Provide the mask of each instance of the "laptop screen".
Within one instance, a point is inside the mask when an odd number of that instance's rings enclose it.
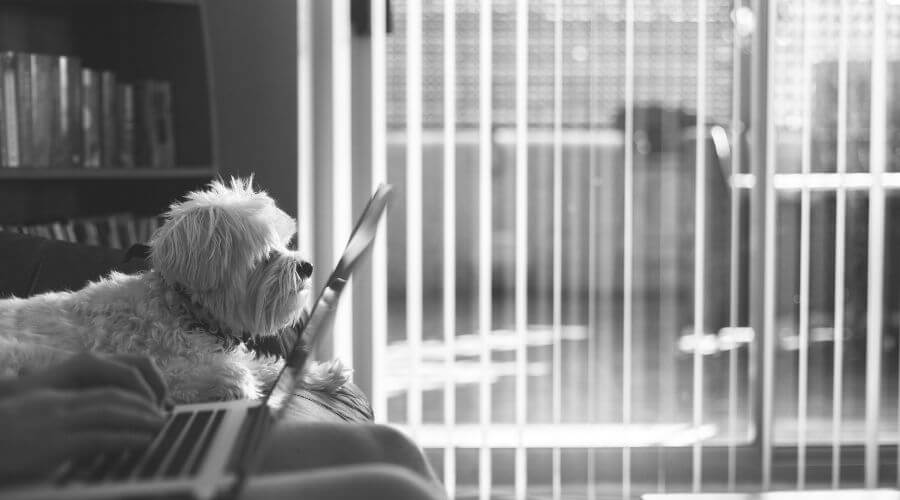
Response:
[[[284,414],[287,404],[294,394],[312,348],[332,318],[342,291],[359,260],[372,245],[380,218],[386,207],[392,187],[386,184],[380,184],[370,199],[352,232],[344,251],[315,301],[309,315],[302,321],[294,344],[288,352],[285,364],[272,389],[266,394],[262,403],[269,411],[257,413],[248,435],[248,441],[256,445],[243,448],[243,454],[237,459],[236,480],[230,493],[232,498],[237,498],[245,483],[248,474],[257,467],[263,447],[261,442],[270,426],[265,423],[279,420]]]
[[[340,258],[315,301],[309,314],[303,321],[294,344],[287,354],[285,364],[272,390],[266,395],[265,401],[274,417],[278,418],[286,405],[285,404],[292,396],[310,353],[320,335],[325,332],[336,308],[342,291],[356,265],[373,243],[380,218],[386,207],[392,187],[386,184],[381,184],[370,199],[355,226]]]

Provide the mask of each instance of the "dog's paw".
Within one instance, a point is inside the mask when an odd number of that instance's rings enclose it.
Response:
[[[258,393],[255,391],[248,392],[245,388],[235,384],[220,383],[200,389],[190,390],[185,390],[181,389],[174,391],[170,391],[170,396],[176,404],[187,404],[213,402],[227,401],[243,399],[252,399],[258,397]]]
[[[334,393],[345,384],[349,381],[352,370],[345,367],[339,359],[335,359],[327,362],[317,363],[311,363],[304,374],[301,380],[303,388],[314,391],[322,391],[330,394]]]
[[[168,371],[166,378],[171,396],[176,403],[183,404],[258,398],[259,394],[258,382],[248,371],[239,369],[229,370],[221,365],[218,370],[206,372],[200,370],[188,371]],[[209,365],[198,365],[199,369],[208,369]]]
[[[254,392],[250,392],[239,386],[229,384],[225,384],[213,388],[202,398],[206,401],[226,401],[242,399],[254,399],[259,395]]]

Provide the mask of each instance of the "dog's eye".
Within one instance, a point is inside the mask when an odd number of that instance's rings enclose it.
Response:
[[[298,246],[297,235],[295,234],[289,241],[287,245],[287,249],[291,251],[296,251]]]

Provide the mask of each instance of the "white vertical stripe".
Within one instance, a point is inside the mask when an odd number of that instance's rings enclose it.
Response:
[[[871,73],[870,134],[870,170],[873,181],[869,193],[867,324],[866,384],[865,449],[865,487],[876,488],[878,481],[878,446],[881,376],[883,289],[885,194],[882,177],[885,169],[886,151],[886,0],[874,0],[873,35]]]
[[[562,326],[561,305],[562,270],[562,106],[563,65],[562,53],[562,0],[555,0],[554,25],[554,90],[553,101],[554,109],[553,130],[554,134],[553,153],[553,203],[552,210],[553,224],[552,245],[553,251],[552,274],[552,331],[553,337],[552,390],[552,421],[556,424],[561,423],[561,362],[561,330]],[[552,495],[554,500],[559,500],[561,496],[561,449],[555,446],[552,450]]]
[[[807,412],[809,316],[810,213],[810,190],[804,187],[801,191],[800,255],[799,326],[798,407],[797,440],[797,472],[796,487],[801,490],[805,488],[806,464],[806,444]],[[812,39],[810,35],[812,27],[810,11],[811,4],[808,0],[804,0],[802,19],[802,75],[803,88],[802,101],[801,160],[801,171],[803,175],[809,175],[811,170],[811,47]]]
[[[349,21],[349,0],[339,0],[332,3],[331,19],[332,39],[332,163],[332,235],[334,259],[335,262],[343,250],[351,230],[352,220],[352,203],[346,193],[352,192],[351,155],[351,139],[350,135],[351,123],[351,43]],[[352,283],[349,283],[338,306],[333,329],[334,355],[348,366],[353,366],[352,319]]]
[[[673,407],[671,394],[677,372],[673,368],[675,359],[670,338],[659,342],[657,353],[659,357],[658,378],[660,393],[657,421],[662,422],[670,418]],[[674,97],[664,105],[681,107],[682,89],[680,84],[672,84],[671,56],[669,57],[669,42],[681,46],[681,36],[674,36],[670,30],[671,24],[663,20],[660,33],[656,35],[667,42],[662,48],[662,65],[661,72],[664,84]],[[658,194],[659,218],[659,229],[656,244],[662,263],[664,250],[669,244],[664,227],[672,222],[672,197],[680,195],[677,189],[667,189],[666,183],[661,182]],[[666,271],[661,269],[659,275],[659,295],[658,320],[660,325],[670,325],[675,323],[672,319],[672,309],[673,295],[671,292],[670,275],[679,271],[670,269],[676,266],[665,266],[671,268]],[[666,476],[665,449],[656,449],[656,491],[663,494],[666,490]],[[673,136],[680,136],[681,131],[679,126],[669,128],[661,127],[660,141],[662,145]],[[663,11],[673,11],[681,15],[684,11],[683,1],[667,1]],[[675,33],[681,34],[680,26]]]
[[[846,189],[842,186],[837,189],[836,198],[835,247],[834,320],[834,361],[832,415],[833,424],[832,431],[832,488],[836,489],[840,487],[841,466],[841,445],[843,402],[844,296],[845,268],[846,200]],[[838,77],[837,139],[836,166],[838,175],[843,175],[846,171],[847,166],[848,68],[848,0],[840,0],[840,37]]]
[[[596,293],[597,254],[596,243],[597,221],[596,217],[597,201],[595,197],[596,147],[591,139],[588,143],[589,150],[588,202],[588,288],[587,363],[587,378],[588,423],[596,424],[597,384],[596,336],[600,335],[597,328]],[[599,67],[596,63],[597,56],[596,47],[597,36],[594,10],[589,7],[588,71],[589,85],[588,100],[588,136],[592,138],[594,133],[595,109],[596,78]],[[595,500],[597,496],[595,470],[595,449],[588,448],[586,461],[587,473],[586,496],[588,500]]]
[[[733,181],[741,172],[742,138],[741,100],[742,96],[742,41],[736,30],[732,27],[732,92],[731,115],[731,176]],[[740,237],[739,226],[741,218],[740,191],[732,181],[730,196],[731,213],[730,224],[729,326],[738,327],[739,296],[740,290],[740,260],[738,254],[740,250]],[[728,377],[728,471],[727,475],[728,491],[732,493],[735,489],[737,464],[736,456],[737,442],[737,408],[738,390],[737,386],[738,368],[738,349],[730,349],[728,357],[729,372]],[[733,8],[735,12],[743,6],[743,0],[735,0]]]
[[[634,10],[634,0],[627,0],[625,15],[625,32],[626,36],[625,59],[625,109],[624,154],[625,163],[624,180],[624,190],[623,281],[623,364],[622,373],[623,406],[622,415],[624,425],[631,425],[632,318],[633,260],[633,221],[634,121],[634,66],[635,50],[634,25],[635,21]],[[626,499],[631,498],[631,449],[626,445],[623,449],[622,478],[622,496]]]
[[[387,372],[385,368],[387,340],[387,231],[383,228],[376,237],[372,251],[372,290],[371,294],[372,306],[372,385],[373,395],[372,399],[375,422],[387,422],[387,393],[385,389]],[[372,87],[372,159],[371,174],[373,187],[387,181],[386,144],[386,0],[373,0],[371,15],[372,43],[371,47]],[[389,223],[385,217],[384,226]]]
[[[444,419],[448,432],[448,444],[444,449],[444,484],[449,498],[455,498],[456,482],[455,451],[451,434],[455,426],[456,400],[455,396],[456,386],[452,375],[455,361],[456,309],[456,230],[456,185],[455,181],[456,167],[456,19],[455,0],[444,1],[443,39],[444,49],[444,103],[443,198],[444,202],[443,223],[443,321],[445,352]]]
[[[407,403],[407,418],[415,439],[422,421],[422,395],[420,361],[423,322],[422,315],[422,166],[422,13],[420,0],[407,1],[407,52],[406,97],[407,119],[406,168],[406,204],[407,238],[406,242],[407,262],[406,289],[407,318],[406,327],[411,363],[409,377],[409,389]]]
[[[762,451],[762,490],[771,490],[772,443],[773,429],[775,323],[775,221],[776,203],[774,187],[774,178],[776,167],[774,113],[774,58],[776,23],[776,6],[772,5],[767,7],[765,70],[765,89],[764,104],[766,109],[765,132],[765,154],[764,233],[763,242],[764,246],[763,321],[763,371],[761,439]]]
[[[516,25],[516,178],[515,218],[516,258],[515,279],[515,326],[517,338],[516,363],[516,423],[519,429],[519,441],[516,448],[514,481],[515,499],[522,500],[526,499],[527,483],[527,453],[522,441],[527,418],[527,315],[528,201],[527,197],[528,173],[528,0],[517,0]]]
[[[298,249],[305,258],[312,259],[314,251],[315,218],[314,211],[314,171],[313,167],[314,145],[312,129],[312,120],[300,118],[298,122],[298,183],[297,187],[298,199],[297,213],[298,231],[297,239]],[[313,117],[314,113],[312,96],[313,88],[313,50],[312,33],[313,29],[311,0],[301,0],[297,5],[298,28],[298,117]]]
[[[705,234],[706,124],[705,120],[706,108],[706,2],[702,0],[697,3],[698,7],[697,14],[697,94],[696,157],[694,268],[694,329],[695,345],[701,345],[704,332],[704,324]],[[693,426],[699,429],[703,419],[703,357],[700,349],[695,349],[693,357]],[[701,444],[698,440],[692,447],[692,491],[700,492],[702,479],[702,451]]]
[[[479,294],[479,325],[481,340],[481,374],[479,386],[479,418],[483,439],[480,451],[479,496],[481,500],[488,500],[491,488],[491,451],[487,442],[491,418],[491,389],[489,377],[491,351],[488,343],[492,325],[491,281],[492,243],[492,202],[491,181],[492,159],[492,6],[491,0],[481,0],[479,22],[479,143],[479,274],[478,278]]]

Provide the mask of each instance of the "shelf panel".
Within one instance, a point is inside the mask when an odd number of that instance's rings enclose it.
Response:
[[[193,166],[189,167],[165,168],[24,168],[0,168],[0,181],[7,180],[125,180],[194,178],[213,177],[217,173],[215,168],[210,166]]]
[[[199,7],[203,0],[0,0],[0,4],[13,4],[46,5],[51,4],[67,6],[114,4],[118,6],[126,5],[155,4],[166,4],[170,5]]]

